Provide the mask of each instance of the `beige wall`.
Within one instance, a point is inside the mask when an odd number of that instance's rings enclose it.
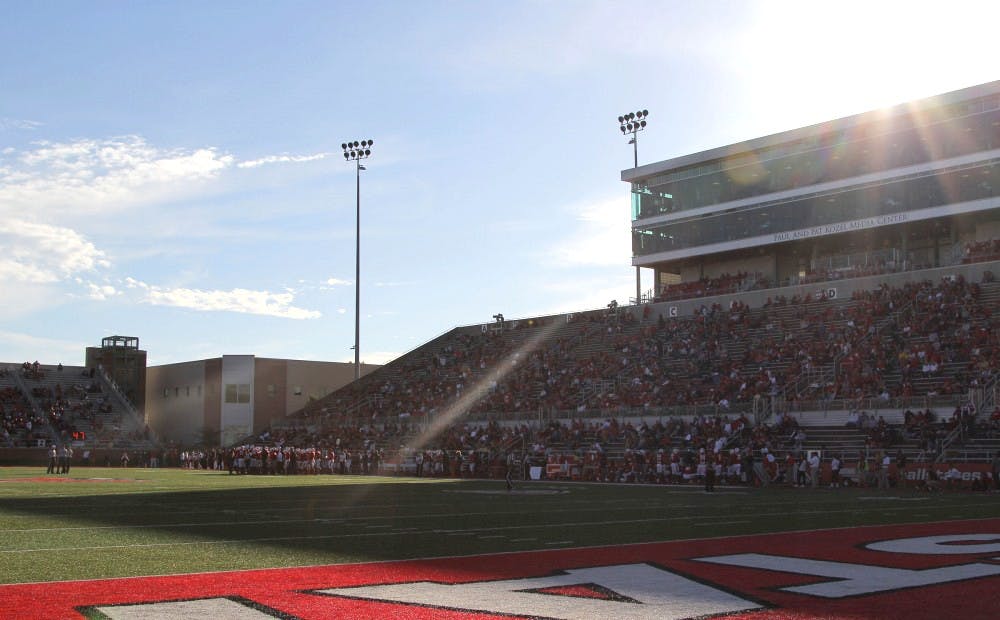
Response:
[[[149,426],[161,440],[185,443],[192,443],[201,439],[200,433],[205,424],[206,375],[205,371],[206,361],[195,361],[147,368],[146,387],[146,418]]]
[[[287,376],[286,409],[290,412],[303,408],[311,399],[318,399],[353,381],[354,375],[354,365],[349,363],[317,362],[308,362],[297,360],[288,360]]]
[[[260,432],[275,420],[283,418],[292,411],[287,408],[285,395],[289,389],[287,379],[288,361],[284,360],[260,358],[256,360],[256,366],[254,378],[255,411],[254,420],[254,432]]]
[[[754,256],[744,256],[737,259],[710,264],[710,266],[706,266],[705,276],[709,278],[713,278],[721,276],[725,274],[736,274],[740,272],[744,272],[749,274],[760,273],[765,277],[773,277],[775,270],[775,257],[773,253]]]
[[[147,377],[146,401],[149,424],[160,439],[190,445],[201,442],[206,428],[219,432],[223,408],[223,359],[205,360],[150,367]],[[304,407],[312,399],[318,399],[354,380],[354,366],[350,363],[343,363],[251,357],[253,382],[251,411],[253,431],[259,433],[271,424]],[[362,365],[362,374],[369,374],[378,365]]]

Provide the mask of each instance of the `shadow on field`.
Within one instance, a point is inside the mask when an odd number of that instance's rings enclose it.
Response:
[[[59,487],[60,496],[0,498],[0,515],[15,516],[17,524],[6,535],[22,550],[74,549],[100,553],[106,548],[119,555],[124,547],[137,554],[146,549],[169,555],[181,550],[190,556],[210,555],[225,565],[227,555],[239,556],[248,562],[253,553],[280,556],[288,564],[397,559],[502,551],[500,536],[477,536],[475,528],[507,528],[537,521],[540,503],[553,507],[561,500],[506,493],[503,481],[484,481],[471,487],[438,480],[432,483],[393,481],[351,482],[331,476],[330,483],[296,487],[292,477],[289,486],[258,486],[253,476],[245,479],[253,488],[230,488],[237,479],[221,474],[227,489],[209,490],[139,492],[116,488],[105,494],[91,494],[68,482]],[[142,481],[106,484],[142,485]]]

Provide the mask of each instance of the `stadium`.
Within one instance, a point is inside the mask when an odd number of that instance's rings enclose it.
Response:
[[[997,400],[1000,359],[1000,196],[1000,81],[624,170],[631,197],[635,299],[563,314],[513,318],[457,327],[354,380],[349,365],[231,357],[147,369],[138,338],[113,336],[89,350],[83,367],[11,361],[0,375],[4,427],[0,455],[0,519],[6,531],[0,585],[5,617],[464,618],[934,618],[957,608],[967,618],[996,618],[1000,551],[1000,404]],[[653,289],[641,291],[641,269],[652,274]]]

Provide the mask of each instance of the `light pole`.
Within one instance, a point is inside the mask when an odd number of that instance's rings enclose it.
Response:
[[[641,110],[636,112],[632,112],[619,116],[620,129],[623,135],[631,134],[631,138],[628,143],[633,145],[634,161],[634,170],[638,167],[637,153],[637,133],[645,129],[647,122],[648,110]],[[641,303],[641,283],[640,268],[636,264],[636,303]]]
[[[354,350],[355,354],[354,373],[355,380],[360,379],[360,348],[359,344],[360,336],[360,171],[367,169],[361,164],[361,160],[370,157],[373,140],[367,140],[342,143],[345,161],[354,161],[356,165],[356,272],[355,337]]]
[[[634,155],[634,168],[637,168],[637,132],[644,130],[647,124],[645,119],[648,115],[648,110],[641,110],[636,112],[632,112],[618,117],[620,128],[624,136],[631,133],[632,137],[628,143],[633,145]]]

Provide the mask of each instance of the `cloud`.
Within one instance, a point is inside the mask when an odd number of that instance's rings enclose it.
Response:
[[[143,290],[142,302],[153,305],[181,307],[201,311],[224,311],[293,319],[297,320],[319,318],[322,314],[317,311],[300,308],[293,305],[295,295],[289,292],[277,293],[244,289],[220,290],[205,290],[185,288],[169,288],[152,285],[130,278],[126,278],[126,288]]]
[[[94,214],[118,212],[128,207],[149,207],[167,202],[204,196],[208,191],[224,191],[226,186],[219,183],[226,173],[241,169],[252,169],[271,164],[310,162],[327,158],[331,153],[269,155],[256,159],[243,161],[214,147],[165,148],[154,145],[138,134],[109,138],[88,138],[60,141],[37,141],[24,148],[7,147],[0,150],[0,216],[63,223],[69,218],[83,220]]]
[[[548,258],[557,266],[570,267],[619,267],[629,264],[631,257],[631,239],[627,196],[601,200],[568,208],[567,212],[576,217],[576,226],[556,244],[547,249]]]
[[[41,351],[45,354],[45,363],[54,363],[59,360],[72,365],[83,365],[86,344],[79,342],[40,337],[18,332],[0,331],[0,341],[8,362],[19,361],[32,361],[39,358]]]
[[[551,295],[552,303],[543,306],[532,312],[528,312],[525,316],[536,316],[577,312],[590,309],[601,309],[606,307],[610,300],[615,300],[622,304],[626,304],[635,297],[635,286],[634,273],[619,270],[604,277],[592,277],[587,279],[561,283],[553,282],[547,284],[546,289]]]
[[[13,219],[9,220],[0,219],[0,282],[5,281],[39,283],[52,283],[77,273],[91,271],[111,265],[103,252],[74,230],[65,227],[42,224]]]
[[[309,155],[286,155],[288,154],[267,156],[259,159],[253,160],[242,161],[236,164],[237,168],[256,168],[265,165],[277,163],[300,163],[321,160],[331,155],[331,153],[326,152]]]
[[[86,284],[88,291],[88,297],[93,300],[98,301],[103,301],[113,297],[123,294],[113,286],[105,284],[106,285],[100,285],[89,282],[84,283]]]
[[[0,131],[17,130],[26,130],[30,131],[42,126],[42,123],[30,120],[5,118],[0,118]]]
[[[720,24],[744,13],[738,4],[728,3],[712,6],[709,2],[694,11],[663,2],[632,2],[626,10],[617,4],[604,2],[574,3],[574,10],[568,13],[560,3],[532,3],[505,4],[503,19],[482,19],[457,34],[448,33],[454,44],[445,47],[447,54],[440,59],[442,65],[457,71],[464,84],[490,88],[537,77],[559,76],[593,72],[595,67],[619,68],[638,62],[652,63],[671,62],[683,57],[686,63],[696,62],[699,57],[711,56],[714,49],[723,45]],[[624,24],[620,34],[608,25]],[[518,23],[517,29],[507,27],[512,21]]]
[[[352,281],[335,278],[332,277],[326,280],[326,284],[329,286],[344,286],[353,285]]]
[[[138,203],[153,204],[168,197],[182,193],[187,184],[212,179],[235,161],[231,155],[221,154],[212,148],[184,149],[163,149],[152,146],[138,135],[104,139],[81,139],[64,142],[37,141],[29,150],[5,152],[0,160],[0,211],[14,212],[29,208],[31,213],[45,213],[51,216],[63,213],[100,212]]]

